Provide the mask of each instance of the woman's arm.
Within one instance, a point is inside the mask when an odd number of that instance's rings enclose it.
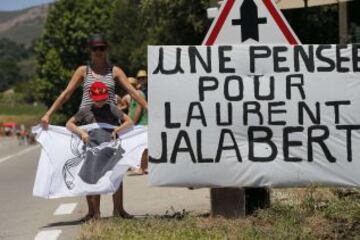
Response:
[[[126,94],[123,98],[119,98],[118,102],[118,106],[122,111],[129,108],[129,104],[128,97],[129,97],[131,96],[127,94],[127,96]]]
[[[115,138],[117,133],[119,133],[127,129],[128,129],[133,126],[133,122],[129,116],[125,114],[123,114],[123,122],[120,126],[115,128],[113,131],[113,137]]]
[[[89,141],[89,137],[88,132],[80,128],[76,125],[76,121],[75,117],[72,117],[67,121],[66,126],[67,128],[74,133],[79,135],[84,143],[88,143]]]
[[[137,124],[139,121],[142,115],[143,111],[143,107],[139,104],[137,104],[135,110],[134,115],[132,121],[133,119],[134,124]]]
[[[41,119],[41,123],[46,129],[50,121],[50,119],[53,113],[57,111],[72,95],[76,88],[80,86],[80,85],[83,81],[86,69],[86,66],[81,66],[76,70],[66,88],[54,102],[47,112],[45,114]]]
[[[133,86],[129,83],[125,74],[119,67],[114,67],[113,70],[113,74],[115,78],[119,83],[125,89],[127,93],[129,93],[132,98],[136,101],[143,107],[146,109],[147,109],[147,103],[145,99],[141,96]]]

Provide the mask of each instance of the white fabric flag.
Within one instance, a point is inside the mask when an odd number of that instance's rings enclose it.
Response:
[[[33,131],[37,136],[37,141],[41,144],[42,148],[33,190],[33,195],[38,197],[47,198],[55,198],[81,196],[93,194],[103,194],[114,193],[119,186],[127,170],[131,167],[138,167],[140,164],[141,156],[147,145],[147,127],[137,126],[126,132],[122,133],[116,141],[111,139],[111,130],[115,127],[107,124],[91,124],[84,126],[80,126],[89,132],[90,139],[90,143],[85,146],[79,137],[68,130],[64,127],[54,126],[49,126],[49,130],[44,130],[39,126],[34,127]]]

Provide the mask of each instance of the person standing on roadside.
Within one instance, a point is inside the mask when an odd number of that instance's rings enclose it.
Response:
[[[148,124],[148,113],[147,109],[144,108],[133,99],[131,98],[130,102],[129,107],[128,115],[133,121],[135,125],[140,125],[147,126]],[[144,70],[139,70],[136,77],[137,78],[138,86],[138,93],[143,97],[147,99],[147,72]],[[145,149],[142,155],[140,166],[140,168],[135,170],[136,175],[137,174],[147,174],[148,170],[148,149]]]
[[[128,113],[129,111],[130,103],[132,98],[131,98],[130,94],[127,94],[121,98],[119,98],[118,102],[118,106],[124,113]],[[138,82],[137,79],[133,77],[129,77],[128,80],[132,86],[133,86],[136,90],[138,86]]]
[[[146,101],[147,100],[148,92],[148,78],[146,70],[139,70],[136,77],[138,82],[139,89],[144,93],[145,97]]]
[[[52,105],[41,119],[42,126],[46,129],[50,122],[51,116],[65,103],[69,100],[76,89],[82,85],[83,91],[83,95],[80,109],[91,105],[92,103],[89,93],[90,86],[93,82],[98,81],[105,83],[109,90],[109,97],[107,102],[116,105],[115,84],[117,83],[124,88],[124,90],[130,94],[132,98],[147,110],[147,102],[131,85],[128,81],[127,77],[121,68],[111,65],[107,58],[108,44],[103,34],[99,33],[96,33],[91,35],[88,42],[88,46],[90,50],[90,59],[91,61],[89,65],[84,65],[77,68],[66,88],[57,98]],[[123,209],[123,185],[121,184],[117,192],[113,195],[114,209],[114,216],[119,216],[126,217],[130,215]]]

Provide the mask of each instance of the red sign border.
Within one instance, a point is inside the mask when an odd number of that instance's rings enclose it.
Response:
[[[299,44],[299,43],[297,39],[284,21],[282,17],[279,13],[271,0],[262,0],[271,15],[289,43],[289,44],[294,45]],[[232,8],[236,0],[227,0],[224,7],[217,20],[208,38],[205,42],[206,47],[214,44]]]

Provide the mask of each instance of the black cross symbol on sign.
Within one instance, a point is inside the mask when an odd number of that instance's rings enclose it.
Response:
[[[240,8],[240,13],[241,19],[233,19],[232,21],[232,25],[242,25],[241,30],[242,42],[244,42],[250,38],[256,41],[259,41],[259,24],[266,24],[268,19],[264,18],[258,18],[258,8],[254,1],[255,0],[244,0],[243,3]]]

